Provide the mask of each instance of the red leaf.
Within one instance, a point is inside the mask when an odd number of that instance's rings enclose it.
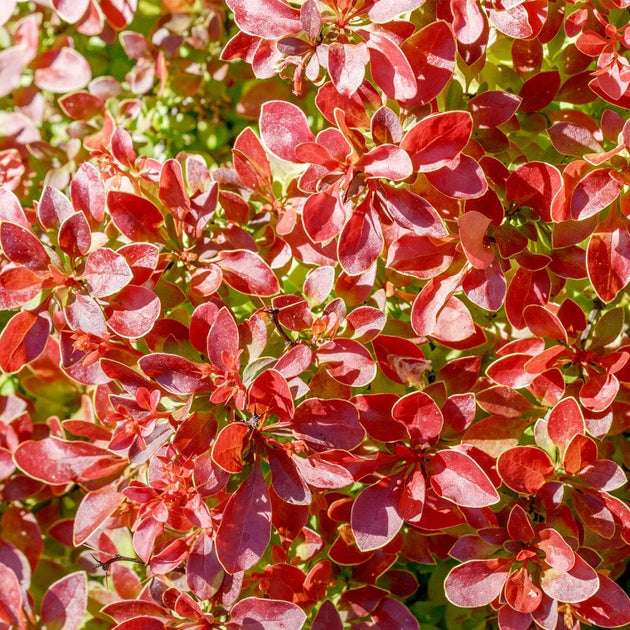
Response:
[[[47,51],[40,55],[35,63],[34,84],[41,89],[59,93],[70,92],[83,88],[91,79],[91,69],[83,55],[71,48],[64,47],[60,49]]]
[[[577,402],[574,398],[567,398],[562,400],[554,406],[549,415],[547,422],[547,431],[550,439],[559,446],[563,453],[575,435],[584,434],[585,430],[584,419],[580,408]]]
[[[231,287],[240,292],[250,295],[258,295],[264,297],[272,296],[278,293],[280,289],[278,281],[272,270],[259,255],[251,251],[244,249],[240,250],[224,251],[219,252],[216,263],[222,270],[224,279]]]
[[[557,168],[546,163],[533,161],[522,165],[515,169],[506,182],[506,194],[508,201],[517,201],[519,205],[532,207],[547,222],[551,222],[551,205],[554,198],[562,188],[563,183],[562,176]]]
[[[257,630],[263,627],[272,627],[278,630],[301,630],[306,620],[306,615],[300,607],[293,603],[279,600],[249,597],[239,601],[230,611],[230,628],[235,623],[239,629],[248,630]]]
[[[486,474],[476,462],[470,456],[455,450],[440,450],[432,457],[431,464],[432,473],[430,477],[431,486],[439,496],[450,500],[463,507],[480,508],[495,504],[499,501],[499,496],[494,486]]]
[[[555,569],[562,571],[568,571],[574,566],[576,559],[576,555],[573,550],[560,534],[555,529],[548,527],[544,527],[538,531],[539,540],[535,545],[545,553],[545,562]]]
[[[113,460],[119,460],[111,453],[88,442],[70,442],[53,437],[49,437],[39,441],[29,440],[20,444],[14,454],[15,463],[24,471],[32,477],[53,485],[64,485],[68,483],[80,481],[84,471],[90,467],[96,466],[101,462],[107,462],[107,466]],[[124,466],[124,459],[120,461]]]
[[[87,580],[84,572],[76,572],[68,575],[54,582],[48,589],[43,599],[41,609],[41,622],[48,630],[76,630],[82,623],[87,604]]]
[[[603,151],[603,147],[596,139],[591,130],[581,125],[568,122],[559,122],[550,127],[547,132],[554,146],[559,153],[581,157],[586,153],[599,153]]]
[[[206,352],[211,362],[216,366],[226,371],[230,371],[237,365],[237,361],[239,354],[239,335],[238,328],[234,319],[227,307],[222,307],[215,316],[210,329],[207,334],[207,348]]]
[[[153,379],[162,387],[168,391],[177,395],[193,394],[211,389],[209,382],[203,377],[198,365],[181,356],[163,353],[152,353],[139,358],[138,365],[147,376]]]
[[[223,581],[224,573],[222,568],[216,556],[212,537],[208,535],[204,534],[198,537],[191,549],[186,564],[186,570],[187,584],[191,591],[201,600],[209,600],[217,593]]]
[[[328,191],[324,191],[310,195],[305,204],[303,210],[303,217],[304,227],[306,232],[313,242],[319,243],[327,241],[337,236],[342,229],[346,220],[346,213],[337,193]]]
[[[19,371],[23,366],[31,362],[41,355],[45,348],[49,337],[50,327],[50,320],[45,316],[32,313],[28,311],[22,311],[14,316],[5,327],[0,335],[0,366],[4,372],[10,373]]]
[[[616,218],[615,213],[611,212],[607,220],[602,223],[591,237],[587,249],[587,268],[590,282],[600,298],[607,303],[613,301],[619,292],[624,289],[630,280],[630,236],[626,225]]]
[[[302,29],[299,12],[281,0],[227,0],[227,4],[234,13],[235,20],[240,29],[247,34],[269,39],[277,39],[289,34],[300,33]]]
[[[362,156],[357,164],[357,168],[362,168],[368,178],[384,178],[396,181],[407,179],[413,173],[413,167],[410,159],[407,153],[396,145],[388,144],[381,144]]]
[[[472,131],[472,118],[468,112],[458,111],[451,111],[430,115],[423,119],[409,130],[402,141],[400,147],[408,152],[412,160],[414,171],[425,172],[435,171],[452,162],[460,153],[469,141]]]
[[[546,477],[553,473],[554,467],[548,455],[539,448],[531,446],[521,446],[510,449],[501,454],[497,461],[497,471],[507,487],[522,494],[534,494],[545,482]]]
[[[433,400],[423,392],[413,392],[398,399],[392,410],[392,415],[395,420],[402,423],[406,427],[411,439],[412,445],[423,444],[439,435],[444,421],[441,411]]]
[[[46,250],[36,237],[31,232],[17,224],[2,221],[0,224],[0,241],[4,254],[9,260],[34,272],[47,273],[50,262],[50,258]]]
[[[529,304],[524,310],[524,319],[527,326],[534,335],[543,339],[557,339],[566,344],[568,341],[567,331],[558,317],[554,314],[542,306],[537,304]]]
[[[128,264],[122,255],[108,248],[102,247],[91,252],[87,258],[83,277],[86,281],[91,297],[102,298],[116,294],[131,282],[133,275]]]
[[[268,460],[272,475],[272,485],[277,495],[285,502],[296,505],[310,505],[312,498],[310,490],[303,479],[293,459],[281,449],[268,448],[267,450]]]
[[[315,142],[315,137],[310,130],[305,114],[296,106],[290,103],[282,101],[268,101],[262,106],[260,118],[260,131],[263,142],[270,151],[279,157],[287,161],[299,163],[299,159],[295,153],[295,147],[302,142]],[[266,1],[260,4],[266,6]],[[265,12],[270,10],[265,6]],[[268,23],[267,18],[263,22]]]
[[[452,569],[444,581],[444,588],[448,600],[457,606],[472,608],[487,605],[499,596],[507,579],[513,560],[510,558],[506,559],[471,560]]]
[[[101,0],[100,5],[103,12],[107,20],[112,27],[117,30],[121,30],[131,23],[138,4],[138,0]]]
[[[309,398],[300,404],[296,410],[291,427],[296,435],[307,442],[311,448],[317,451],[335,449],[350,450],[356,447],[363,440],[365,433],[360,423],[357,409],[349,402],[337,399],[329,399]]]
[[[117,228],[126,236],[133,241],[162,242],[158,230],[164,221],[162,215],[156,206],[148,200],[131,193],[111,190],[107,196],[107,205],[112,218]]]
[[[270,413],[277,417],[280,422],[287,421],[294,416],[294,407],[293,398],[287,382],[284,376],[278,371],[274,369],[266,369],[257,376],[249,387],[248,396],[248,409],[260,415]]]
[[[362,387],[370,383],[376,375],[376,365],[366,348],[361,344],[354,340],[340,338],[326,343],[317,350],[317,360],[335,380],[345,385],[356,387]]]
[[[214,462],[224,470],[233,474],[237,474],[243,471],[243,462],[244,454],[250,443],[251,433],[249,428],[245,423],[237,422],[233,422],[224,427],[219,433],[213,444],[212,451],[212,458]]]
[[[394,41],[383,34],[371,30],[367,43],[370,59],[370,67],[373,80],[389,98],[399,101],[405,101],[414,97],[416,93],[416,79],[408,60]]]
[[[364,273],[376,262],[382,250],[384,242],[379,219],[371,206],[370,201],[368,199],[357,208],[353,212],[350,218],[346,223],[341,232],[338,245],[338,254],[339,260],[345,272],[349,275],[355,276]]]
[[[255,466],[253,471],[230,497],[225,508],[216,536],[216,545],[217,557],[227,572],[232,574],[249,569],[259,561],[267,549],[271,534],[271,515],[269,494],[259,466]]]
[[[160,299],[150,290],[140,286],[127,285],[110,302],[105,310],[108,325],[117,334],[126,338],[140,338],[148,333],[159,316],[161,308]]]
[[[174,159],[169,159],[164,164],[160,173],[159,188],[159,197],[162,202],[174,215],[180,222],[187,215],[191,208],[190,199],[185,189],[182,170],[180,163]]]
[[[547,303],[551,289],[551,284],[549,276],[545,268],[534,271],[530,271],[520,267],[510,282],[506,296],[506,301],[505,308],[508,319],[514,327],[520,329],[525,327],[525,320],[524,315],[525,307],[530,304],[538,304],[543,306]]]
[[[486,233],[491,222],[489,218],[482,214],[476,211],[469,211],[462,215],[458,220],[459,231],[462,247],[470,264],[477,269],[485,269],[491,264],[495,257],[494,252],[488,245],[486,238]]]
[[[77,510],[73,525],[73,544],[78,547],[85,542],[106,520],[119,505],[123,502],[125,497],[112,486],[108,485],[99,490],[87,493],[83,498]]]
[[[447,22],[441,21],[436,21],[429,24],[404,41],[401,45],[401,49],[408,59],[416,78],[417,94],[410,102],[404,103],[406,109],[411,109],[410,105],[429,103],[440,93],[451,79],[455,64],[456,48],[453,32]]]
[[[570,570],[564,571],[554,568],[550,568],[543,572],[540,581],[541,589],[549,596],[563,602],[573,603],[582,602],[595,595],[599,588],[599,577],[595,570],[577,554],[575,554],[575,563]]]
[[[582,602],[575,603],[573,607],[579,614],[592,624],[606,628],[624,626],[630,623],[630,600],[621,587],[604,574],[598,574],[599,580],[599,588],[595,594]]]
[[[622,184],[611,177],[612,169],[603,168],[605,169],[597,169],[587,174],[577,185],[574,189],[571,199],[571,218],[574,220],[581,220],[586,219],[596,214],[612,203],[618,196],[622,188]]]
[[[353,502],[350,521],[357,546],[361,551],[369,551],[383,547],[393,540],[403,524],[403,519],[398,508],[402,489],[400,477],[382,479],[374,484],[363,489]]]
[[[426,172],[426,178],[439,192],[456,199],[469,199],[481,197],[488,191],[488,185],[484,173],[479,164],[475,159],[460,153],[452,162],[444,166],[438,171]]]
[[[71,257],[74,258],[85,256],[88,252],[91,246],[91,236],[90,227],[83,212],[76,212],[65,220],[61,225],[58,236],[58,242],[61,249]]]

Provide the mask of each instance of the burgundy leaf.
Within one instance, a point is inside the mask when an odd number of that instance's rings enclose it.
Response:
[[[259,466],[255,466],[253,471],[230,497],[225,508],[216,536],[216,548],[218,559],[227,572],[232,574],[249,569],[259,561],[267,548],[271,534],[271,514],[269,494]]]

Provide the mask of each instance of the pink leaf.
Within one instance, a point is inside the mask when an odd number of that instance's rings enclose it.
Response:
[[[76,630],[82,623],[87,604],[87,582],[85,573],[76,571],[58,580],[51,585],[44,596],[41,609],[41,622],[48,630]]]
[[[41,89],[59,93],[70,92],[78,90],[85,86],[91,80],[91,69],[83,55],[71,48],[64,47],[60,49],[46,51],[35,61],[34,84]]]
[[[90,0],[53,0],[53,5],[62,19],[69,23],[75,23],[81,19],[87,11],[90,4]]]
[[[10,94],[19,84],[24,68],[24,52],[21,46],[13,46],[0,52],[0,98]]]
[[[240,29],[247,34],[269,39],[278,39],[286,35],[302,32],[300,17],[300,12],[281,0],[227,0],[227,4],[234,13],[236,22]]]
[[[352,96],[358,89],[363,81],[365,73],[365,67],[369,60],[369,55],[368,50],[363,42],[355,44],[343,44],[335,42],[328,47],[328,68],[330,76],[338,92],[347,97]]]

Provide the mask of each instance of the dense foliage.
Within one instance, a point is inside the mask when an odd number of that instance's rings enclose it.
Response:
[[[630,280],[630,0],[225,0],[0,0],[0,629],[219,629],[408,630],[427,628],[576,630],[582,626],[617,627],[630,623],[627,569],[630,546],[630,511],[624,470],[630,463],[630,346],[627,286]]]

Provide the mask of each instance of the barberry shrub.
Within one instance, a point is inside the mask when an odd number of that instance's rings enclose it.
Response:
[[[425,629],[578,630],[581,626],[620,627],[630,623],[626,568],[630,550],[630,516],[625,470],[630,462],[630,341],[627,285],[630,281],[630,0],[225,0],[1,0],[0,22],[0,629],[414,630]]]

